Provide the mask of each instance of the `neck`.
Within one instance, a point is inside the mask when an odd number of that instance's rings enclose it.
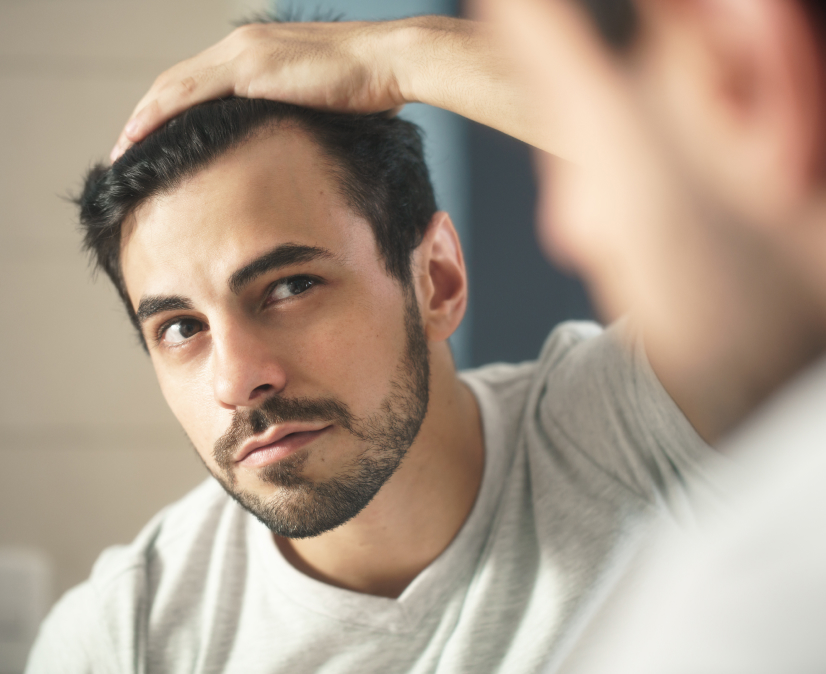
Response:
[[[300,539],[275,538],[284,557],[303,573],[329,584],[363,593],[395,598],[401,594],[407,585],[447,547],[461,528],[473,507],[482,477],[484,458],[484,447],[478,406],[471,392],[458,380],[447,345],[441,342],[431,347],[431,384],[428,411],[418,435],[398,469],[363,511],[344,525],[314,538]]]

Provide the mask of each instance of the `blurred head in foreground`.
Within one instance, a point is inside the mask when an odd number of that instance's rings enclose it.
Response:
[[[780,382],[823,350],[826,327],[826,134],[823,11],[819,3],[800,0],[638,0],[482,0],[482,9],[502,30],[523,70],[532,77],[541,114],[560,128],[572,162],[540,158],[544,197],[540,217],[541,236],[550,255],[582,272],[605,315],[614,316],[630,308],[644,324],[648,350],[664,380],[679,380],[684,387],[723,369],[739,384],[720,398],[721,420],[742,416]]]

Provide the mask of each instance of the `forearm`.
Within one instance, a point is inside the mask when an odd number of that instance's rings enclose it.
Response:
[[[479,22],[440,16],[426,16],[394,22],[393,47],[386,50],[393,55],[392,67],[401,95],[406,102],[421,102],[445,109],[498,130],[548,152],[565,156],[569,154],[565,144],[546,119],[541,118],[538,107],[533,101],[528,79],[511,61],[510,52],[489,27]]]

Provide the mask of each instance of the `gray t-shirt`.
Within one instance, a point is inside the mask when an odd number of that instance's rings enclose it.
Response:
[[[471,514],[451,544],[394,600],[332,587],[301,574],[281,556],[267,529],[240,507],[211,479],[157,515],[131,545],[105,550],[88,581],[66,594],[43,624],[27,668],[28,674],[160,672],[268,674],[279,672],[369,673],[408,672],[531,672],[563,654],[610,574],[614,557],[645,518],[663,504],[684,511],[687,479],[702,484],[703,465],[710,452],[659,384],[639,347],[631,352],[620,346],[619,327],[603,332],[593,324],[569,323],[552,332],[537,362],[514,365],[493,365],[461,375],[480,403],[486,455],[483,481]]]

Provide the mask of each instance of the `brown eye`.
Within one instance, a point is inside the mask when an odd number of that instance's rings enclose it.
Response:
[[[184,318],[167,325],[163,331],[162,340],[169,344],[180,344],[192,337],[203,329],[203,325],[199,320],[188,318]]]

